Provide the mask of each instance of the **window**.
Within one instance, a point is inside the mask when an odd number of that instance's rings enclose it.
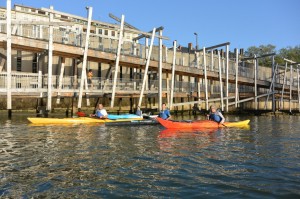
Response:
[[[37,73],[37,59],[38,55],[36,52],[33,56],[32,67],[32,71],[33,73]]]
[[[102,29],[98,29],[98,34],[101,35],[103,34]]]
[[[108,36],[108,30],[105,30],[104,33],[104,35]]]
[[[115,37],[115,31],[112,31],[111,34],[111,36]]]
[[[22,51],[17,51],[17,71],[21,71],[22,67]]]
[[[61,15],[61,18],[64,19],[68,19],[68,16]]]
[[[44,15],[45,15],[45,12],[40,10],[38,10],[38,13]]]

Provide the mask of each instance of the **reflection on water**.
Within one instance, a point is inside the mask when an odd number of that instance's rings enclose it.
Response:
[[[92,198],[133,197],[142,198],[149,197],[196,198],[208,196],[238,198],[242,196],[251,198],[280,197],[295,197],[300,195],[300,167],[299,162],[300,118],[295,116],[275,117],[265,117],[251,117],[250,129],[229,128],[211,129],[200,129],[195,131],[177,130],[167,130],[159,125],[134,127],[127,126],[121,127],[106,126],[102,124],[84,125],[53,125],[39,126],[29,125],[25,118],[14,118],[10,121],[0,117],[0,197],[9,198]],[[246,118],[232,116],[228,120],[241,120]]]

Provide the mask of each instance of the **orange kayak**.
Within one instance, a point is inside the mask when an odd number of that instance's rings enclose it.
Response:
[[[246,120],[234,122],[224,122],[224,124],[220,124],[214,121],[209,120],[205,120],[185,121],[179,121],[165,120],[161,118],[157,118],[157,121],[166,128],[169,129],[192,129],[207,128],[211,128],[230,127],[247,127],[249,124],[250,120]]]

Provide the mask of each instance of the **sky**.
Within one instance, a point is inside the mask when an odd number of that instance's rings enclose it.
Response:
[[[133,0],[11,0],[12,7],[17,4],[38,8],[42,7],[47,8],[51,6],[56,10],[84,17],[87,17],[87,13],[86,6],[93,7],[93,20],[97,20],[109,23],[119,23],[109,17],[109,12],[120,18],[124,15],[125,21],[144,32],[152,31],[154,27],[164,26],[163,35],[170,40],[164,40],[163,44],[168,47],[172,47],[174,40],[178,40],[176,44],[187,47],[189,42],[195,46],[198,39],[199,48],[207,47],[227,42],[230,42],[230,50],[244,48],[245,50],[251,46],[256,46],[272,44],[276,46],[276,50],[289,47],[300,46],[300,0],[230,0],[226,1],[222,0],[153,0],[149,1]],[[6,7],[6,0],[0,0],[0,7]],[[197,33],[197,37],[194,33]]]

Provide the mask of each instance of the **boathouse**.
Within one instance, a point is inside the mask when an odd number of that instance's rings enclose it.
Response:
[[[217,104],[224,112],[239,109],[265,110],[274,112],[278,110],[299,111],[300,107],[299,92],[299,73],[298,64],[291,60],[285,59],[286,63],[283,67],[275,63],[274,54],[259,56],[245,57],[242,49],[235,49],[230,52],[230,41],[215,45],[198,49],[190,43],[186,47],[178,46],[177,41],[173,40],[173,46],[164,46],[164,41],[171,39],[163,35],[164,26],[155,27],[151,30],[140,30],[125,22],[125,16],[114,17],[120,24],[112,24],[92,19],[93,8],[87,8],[87,18],[58,11],[53,8],[35,8],[22,5],[15,5],[12,9],[10,0],[7,0],[7,8],[0,8],[0,96],[1,104],[5,104],[9,115],[17,108],[18,100],[26,100],[38,109],[44,108],[50,113],[56,107],[61,107],[62,99],[70,105],[74,112],[85,107],[94,107],[100,100],[112,109],[133,111],[137,106],[147,109],[155,109],[160,110],[162,102],[166,102],[171,110],[208,110],[209,104]],[[260,58],[266,58],[270,59],[272,67],[258,65]],[[90,83],[88,83],[87,72],[90,68],[94,72]]]

